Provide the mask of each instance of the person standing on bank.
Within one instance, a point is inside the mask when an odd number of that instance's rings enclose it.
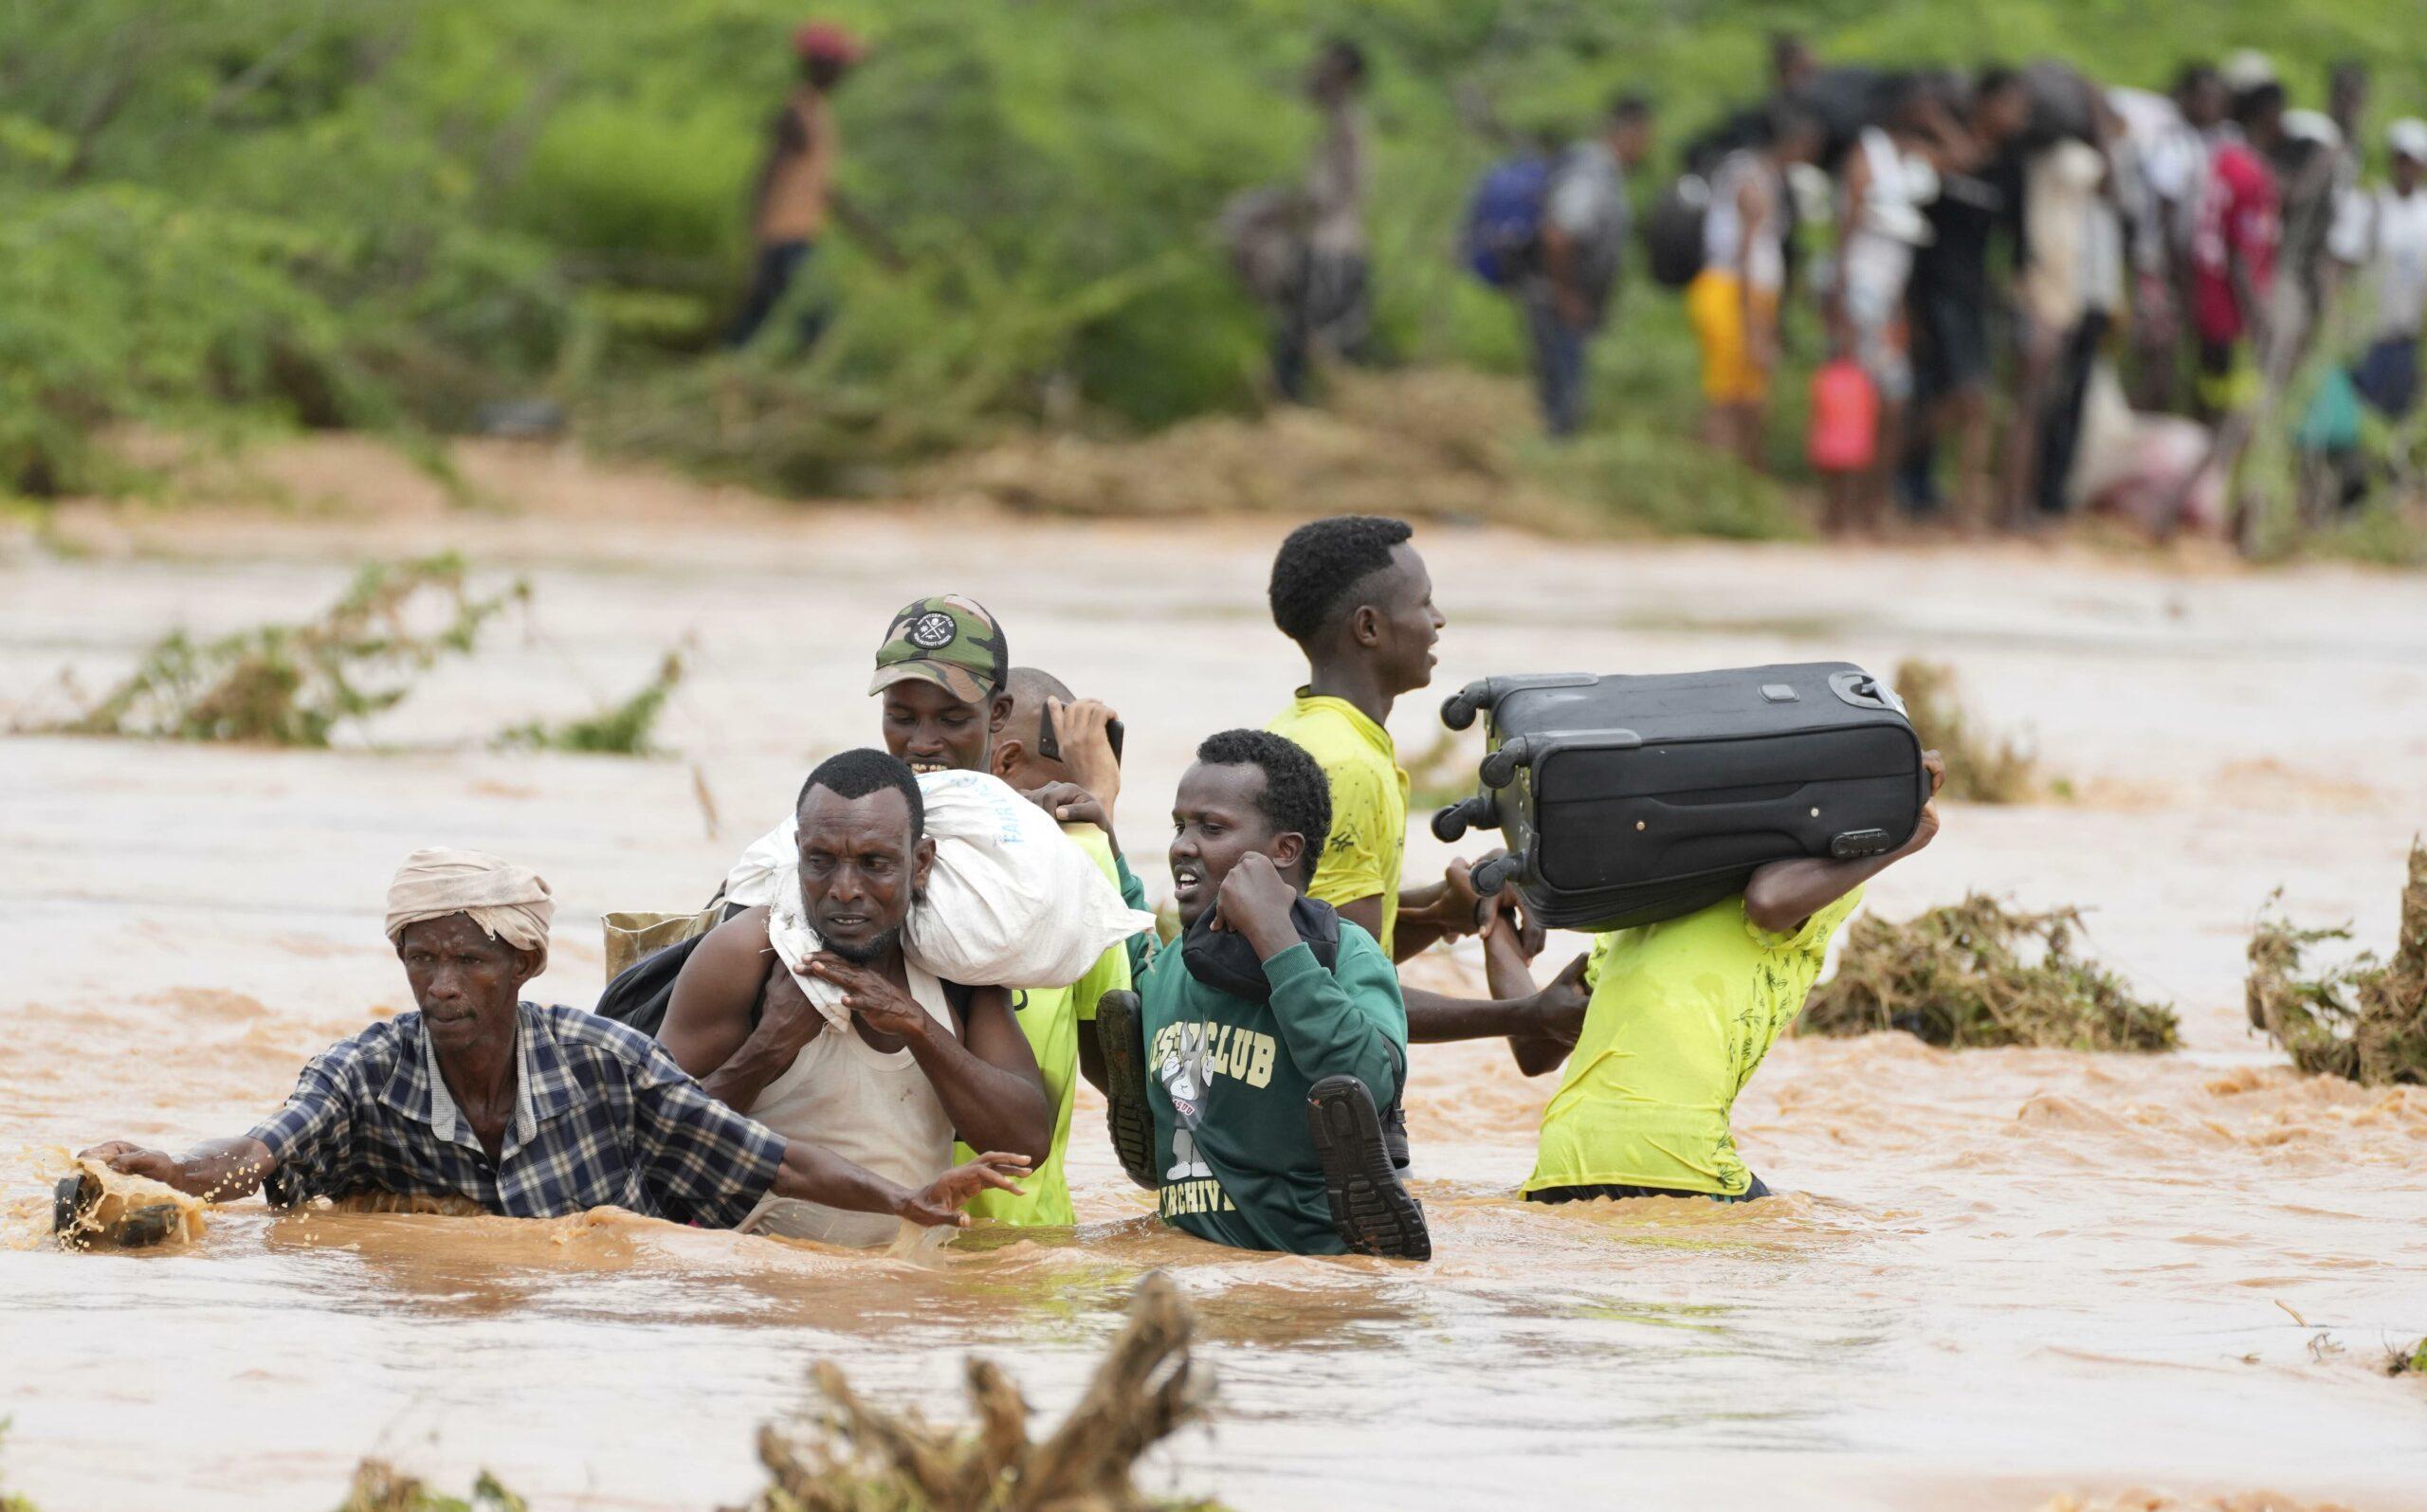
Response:
[[[794,49],[802,69],[798,84],[770,123],[766,156],[755,184],[750,215],[755,252],[752,279],[727,341],[734,348],[748,344],[788,299],[837,211],[833,184],[841,145],[830,98],[864,56],[865,47],[848,32],[831,25],[809,24],[794,33]],[[827,310],[813,306],[800,312],[796,337],[803,349],[814,343],[830,318]]]
[[[1308,74],[1307,93],[1324,118],[1323,134],[1306,173],[1303,195],[1305,236],[1278,312],[1273,353],[1274,383],[1285,399],[1304,403],[1311,392],[1312,368],[1318,355],[1353,357],[1362,353],[1370,319],[1367,250],[1364,212],[1367,174],[1365,129],[1357,105],[1367,77],[1364,52],[1353,42],[1337,38],[1324,46]]]
[[[1575,434],[1583,422],[1590,341],[1606,321],[1633,222],[1626,177],[1648,157],[1652,144],[1653,112],[1644,97],[1629,94],[1613,101],[1598,134],[1571,145],[1555,165],[1544,200],[1535,264],[1521,282],[1520,296],[1527,324],[1538,396],[1547,432],[1555,438]]]

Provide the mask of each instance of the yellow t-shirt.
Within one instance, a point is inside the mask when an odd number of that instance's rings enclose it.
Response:
[[[1779,1035],[1800,1011],[1821,969],[1830,939],[1860,902],[1858,888],[1816,913],[1793,935],[1761,931],[1746,919],[1741,894],[1674,920],[1610,932],[1596,939],[1586,977],[1592,993],[1582,1031],[1543,1119],[1537,1167],[1524,1190],[1615,1184],[1738,1196],[1749,1189],[1752,1177],[1734,1147],[1728,1121],[1732,1104]]]
[[[1055,1110],[1051,1147],[1048,1159],[1023,1179],[1024,1195],[987,1190],[966,1205],[974,1216],[1017,1226],[1070,1226],[1075,1220],[1065,1172],[1065,1158],[1077,1081],[1079,1024],[1095,1019],[1098,1002],[1104,993],[1132,987],[1125,950],[1117,945],[1107,950],[1079,981],[1066,988],[1015,992],[1016,1017],[1037,1061],[1048,1099]],[[1065,831],[1118,886],[1110,844],[1101,829],[1090,824],[1065,826]],[[956,1162],[972,1159],[976,1152],[966,1145],[956,1145]]]
[[[1302,688],[1290,706],[1266,727],[1305,748],[1326,774],[1332,808],[1330,833],[1307,894],[1336,906],[1377,894],[1382,901],[1377,938],[1386,957],[1396,959],[1394,945],[1406,829],[1410,776],[1396,762],[1394,743],[1388,732],[1345,700],[1311,695]]]

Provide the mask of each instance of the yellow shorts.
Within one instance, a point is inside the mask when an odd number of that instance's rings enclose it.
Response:
[[[1702,387],[1705,397],[1714,404],[1759,404],[1766,399],[1770,373],[1753,362],[1745,296],[1736,275],[1716,269],[1704,269],[1688,285],[1686,296],[1688,314],[1702,351]],[[1756,291],[1751,298],[1753,319],[1762,323],[1765,337],[1775,332],[1779,300],[1775,292]]]

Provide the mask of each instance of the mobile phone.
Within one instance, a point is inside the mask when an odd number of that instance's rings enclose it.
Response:
[[[1043,760],[1061,760],[1062,756],[1051,717],[1051,711],[1049,707],[1040,711],[1040,726],[1036,752]],[[1115,719],[1106,722],[1105,735],[1116,763],[1120,762],[1123,751],[1124,729],[1122,720]]]

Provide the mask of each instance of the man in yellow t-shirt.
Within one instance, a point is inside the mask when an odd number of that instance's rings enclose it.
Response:
[[[1289,705],[1266,727],[1308,750],[1331,784],[1332,829],[1307,893],[1366,930],[1394,962],[1405,961],[1431,944],[1474,931],[1480,905],[1462,861],[1451,863],[1441,882],[1402,889],[1409,784],[1385,724],[1396,698],[1429,685],[1445,617],[1433,603],[1432,581],[1404,521],[1375,517],[1344,516],[1312,521],[1290,532],[1275,556],[1268,592],[1274,622],[1306,655],[1310,676]],[[1569,1042],[1582,1016],[1581,958],[1547,988],[1506,1000],[1465,1000],[1403,986],[1411,1043],[1522,1035]]]
[[[1051,1153],[1026,1177],[1024,1193],[992,1191],[966,1208],[974,1215],[1019,1226],[1069,1226],[1075,1221],[1064,1167],[1080,1065],[1082,1025],[1091,1025],[1104,993],[1132,988],[1131,969],[1124,948],[1108,948],[1084,976],[1068,987],[1027,990],[1013,994],[1016,1019],[1031,1046],[1053,1114]],[[1092,701],[1079,701],[1066,684],[1037,667],[1013,667],[1007,683],[1012,713],[986,751],[986,769],[1013,788],[1032,795],[1062,783],[1091,800],[1089,818],[1108,817],[1118,792],[1118,767],[1104,759],[1110,752],[1102,731],[1111,712]],[[1117,889],[1122,886],[1107,829],[1057,808],[1066,834],[1089,856]],[[1048,758],[1039,748],[1046,720],[1053,720],[1063,757]]]
[[[1732,1104],[1779,1036],[1798,1013],[1820,973],[1830,940],[1857,906],[1870,877],[1930,844],[1940,825],[1933,802],[1907,844],[1894,853],[1858,860],[1795,860],[1761,866],[1742,893],[1678,919],[1598,936],[1589,958],[1590,1004],[1561,1083],[1544,1112],[1537,1165],[1523,1190],[1530,1200],[1553,1203],[1599,1197],[1703,1195],[1733,1202],[1770,1194],[1739,1156],[1728,1123]],[[1487,970],[1496,994],[1531,986],[1519,932],[1504,920],[1487,932]],[[1518,1060],[1530,1076],[1558,1065],[1558,1054],[1532,1054],[1521,1044]],[[1945,773],[1937,752],[1925,756],[1934,793]]]

